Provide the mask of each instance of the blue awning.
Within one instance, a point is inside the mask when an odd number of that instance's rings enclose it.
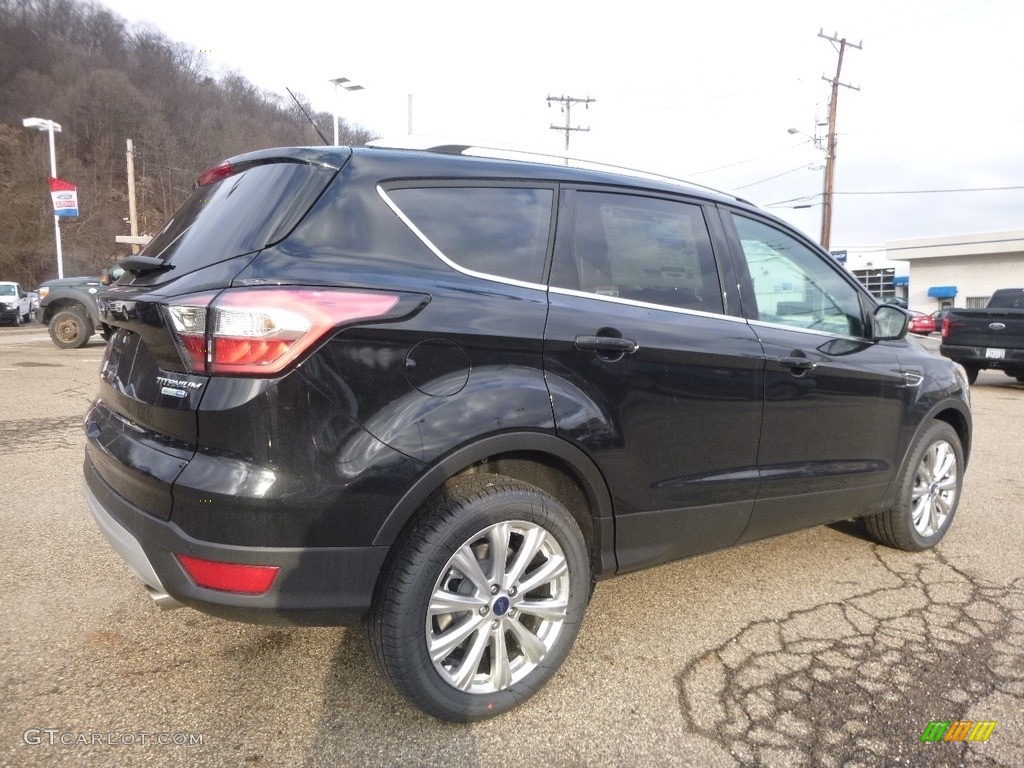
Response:
[[[949,298],[955,298],[957,294],[957,286],[933,286],[928,289],[928,296],[934,298],[942,299]]]
[[[893,286],[909,285],[909,276],[904,275],[902,276],[895,276],[892,281]]]

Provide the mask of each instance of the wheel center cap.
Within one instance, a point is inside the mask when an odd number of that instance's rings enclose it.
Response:
[[[508,597],[502,596],[495,601],[492,607],[493,613],[497,616],[503,616],[508,611],[510,603]]]

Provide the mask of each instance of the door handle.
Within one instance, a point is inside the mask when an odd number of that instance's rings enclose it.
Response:
[[[816,365],[813,361],[805,357],[789,356],[782,356],[777,361],[784,367],[792,369],[809,370],[813,369]]]
[[[612,352],[620,355],[625,354],[632,354],[639,350],[639,345],[633,340],[607,336],[576,336],[575,345],[578,350],[583,350],[603,352]]]

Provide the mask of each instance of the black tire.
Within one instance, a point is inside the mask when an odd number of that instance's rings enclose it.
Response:
[[[941,541],[952,522],[961,496],[963,472],[965,468],[963,450],[958,434],[949,424],[936,420],[919,437],[912,446],[900,471],[898,482],[899,495],[893,507],[887,511],[865,519],[867,530],[877,541],[891,547],[908,551],[920,551],[933,547]]]
[[[49,332],[51,339],[56,346],[62,349],[75,349],[84,346],[95,332],[92,320],[78,312],[71,310],[62,310],[53,316],[49,324]]]
[[[577,635],[591,591],[591,575],[585,542],[576,521],[559,502],[533,486],[499,475],[477,475],[454,479],[426,503],[423,514],[397,542],[382,576],[365,627],[370,652],[385,678],[407,699],[427,713],[446,721],[467,722],[498,716],[528,699],[554,675],[568,654]],[[490,552],[504,541],[508,548],[502,565],[494,568]],[[535,551],[520,573],[517,554]],[[536,614],[545,599],[553,613],[545,619]],[[460,570],[459,559],[476,572],[476,580]],[[559,575],[547,579],[545,569],[555,569]],[[427,647],[434,640],[435,660]],[[436,605],[433,615],[427,611],[432,601]],[[463,559],[471,556],[476,566]]]
[[[105,323],[100,325],[100,333],[104,341],[108,341],[113,334],[113,328]]]
[[[969,366],[965,365],[964,367],[967,377],[968,383],[973,385],[976,381],[978,377],[979,373],[979,368],[975,366]]]
[[[20,327],[22,321],[22,317],[20,313],[16,309],[13,322],[13,327]]]

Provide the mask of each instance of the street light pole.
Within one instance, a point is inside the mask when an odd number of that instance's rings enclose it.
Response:
[[[41,131],[47,131],[49,136],[49,150],[50,156],[51,178],[57,178],[55,155],[55,144],[54,133],[62,130],[60,124],[50,120],[38,118],[26,118],[22,121],[25,128],[36,128]],[[54,219],[56,252],[58,276],[59,280],[63,278],[62,251],[59,218],[55,212]]]
[[[822,193],[823,203],[823,208],[821,224],[821,237],[820,242],[823,248],[828,249],[828,241],[830,233],[831,205],[831,196],[830,192],[831,180],[831,167],[830,157],[834,152],[834,136],[830,135],[825,146],[817,135],[812,136],[791,126],[787,131],[791,135],[802,135],[811,141],[817,149],[824,152],[826,156],[826,162]],[[817,125],[814,132],[817,134]]]
[[[330,80],[335,86],[334,130],[334,146],[339,146],[339,102],[340,94],[339,87],[347,91],[352,92],[362,90],[365,88],[346,77],[335,78]]]

